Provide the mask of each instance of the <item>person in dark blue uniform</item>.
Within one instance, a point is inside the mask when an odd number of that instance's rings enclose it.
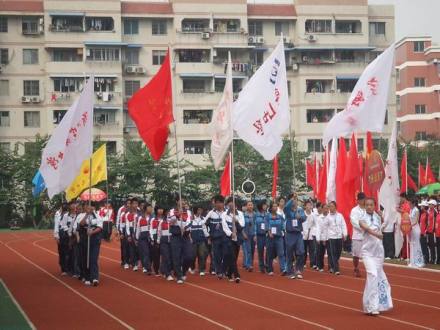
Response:
[[[224,206],[224,197],[220,195],[216,195],[214,198],[215,208],[209,212],[205,218],[206,220],[206,225],[209,230],[210,239],[212,247],[212,252],[214,264],[214,270],[217,276],[221,279],[223,276],[224,270],[222,269],[223,259],[223,243],[224,233],[222,229],[222,215],[225,211]]]
[[[285,267],[285,259],[283,241],[284,223],[284,219],[281,215],[277,213],[278,205],[276,201],[274,201],[269,209],[271,210],[270,214],[266,214],[266,225],[268,234],[267,239],[266,245],[268,257],[267,268],[268,275],[273,275],[273,261],[276,255],[278,258],[278,262],[280,266],[280,271],[283,276],[286,272]]]
[[[250,272],[254,271],[253,270],[254,260],[256,237],[255,239],[255,230],[256,214],[254,211],[254,205],[252,201],[246,201],[246,209],[244,213],[244,220],[245,222],[243,232],[243,245],[242,243],[243,251],[243,267]]]
[[[267,209],[266,211],[267,203],[264,201],[258,203],[256,215],[255,220],[255,224],[254,228],[257,248],[258,259],[259,271],[263,274],[266,270],[266,265],[267,257],[265,256],[266,242],[267,230],[268,230],[266,222]]]

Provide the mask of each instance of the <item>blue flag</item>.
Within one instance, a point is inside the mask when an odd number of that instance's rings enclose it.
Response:
[[[38,197],[42,191],[44,191],[46,188],[44,180],[40,172],[41,171],[37,171],[32,181],[32,182],[34,186],[32,190],[32,193],[34,197]]]

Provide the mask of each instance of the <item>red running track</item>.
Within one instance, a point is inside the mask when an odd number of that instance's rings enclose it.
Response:
[[[241,272],[243,283],[235,284],[209,276],[189,275],[186,283],[180,286],[173,282],[167,282],[163,279],[121,269],[119,259],[120,254],[117,242],[101,244],[101,279],[99,288],[85,287],[79,280],[60,276],[59,271],[56,246],[49,231],[0,233],[0,275],[29,318],[38,329],[133,329],[149,328],[166,329],[176,327],[180,329],[265,329],[274,327],[281,329],[369,329],[440,329],[440,272],[432,272],[386,266],[385,270],[391,284],[395,309],[378,317],[365,316],[360,309],[365,278],[353,278],[350,260],[342,260],[342,276],[306,270],[303,280],[293,280],[277,275],[271,277],[257,273]]]

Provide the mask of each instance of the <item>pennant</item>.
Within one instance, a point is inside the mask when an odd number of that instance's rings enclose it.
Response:
[[[238,136],[260,153],[267,160],[272,160],[281,149],[283,144],[282,135],[289,127],[290,123],[290,115],[285,62],[284,43],[282,38],[270,56],[260,67],[245,86],[239,95],[238,100],[234,102],[232,118],[233,126]]]
[[[273,172],[272,191],[272,197],[275,201],[275,199],[277,195],[277,184],[279,167],[278,164],[278,156],[277,154],[273,160]]]
[[[345,136],[354,132],[360,133],[369,131],[374,132],[382,132],[385,120],[391,74],[394,68],[394,57],[395,47],[394,44],[389,47],[379,56],[367,66],[356,84],[344,110],[334,115],[325,128],[323,136],[323,145],[327,145],[332,138]]]
[[[167,143],[169,131],[169,124],[174,121],[172,110],[172,86],[170,62],[169,49],[159,70],[153,78],[142,88],[133,95],[128,102],[128,108],[129,114],[136,125],[140,136],[148,148],[154,160],[159,161],[165,149]]]
[[[78,175],[72,183],[66,190],[66,200],[69,201],[80,195],[85,189],[89,188],[89,183],[91,182],[90,186],[93,186],[102,181],[107,180],[107,171],[106,148],[106,144],[104,144],[94,152],[91,158],[92,162],[92,165],[90,169],[90,159],[85,160],[82,165]]]
[[[92,75],[86,83],[84,88],[79,97],[68,110],[59,124],[54,130],[42,153],[42,157],[40,171],[47,187],[48,194],[50,199],[55,195],[65,190],[71,184],[79,170],[83,161],[91,156],[93,149],[93,125],[94,89],[94,78]]]
[[[220,183],[220,192],[223,197],[226,197],[231,195],[231,153],[229,153],[221,178]]]
[[[33,187],[32,192],[34,198],[38,197],[46,188],[45,183],[40,171],[37,171],[35,175],[32,180]]]
[[[215,169],[218,170],[225,156],[233,138],[233,132],[231,122],[231,115],[233,103],[232,67],[230,51],[228,54],[228,59],[226,79],[223,95],[217,107],[213,113],[212,121],[210,125],[210,130],[212,131],[211,154]]]

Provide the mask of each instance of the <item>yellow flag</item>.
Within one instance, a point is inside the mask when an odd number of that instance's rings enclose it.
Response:
[[[79,173],[71,184],[66,190],[66,200],[69,201],[73,199],[79,195],[83,191],[87,188],[89,188],[90,174],[90,159],[88,159],[83,162]],[[106,144],[104,144],[94,152],[92,156],[92,164],[91,187],[102,181],[107,180],[107,172],[106,149]]]

